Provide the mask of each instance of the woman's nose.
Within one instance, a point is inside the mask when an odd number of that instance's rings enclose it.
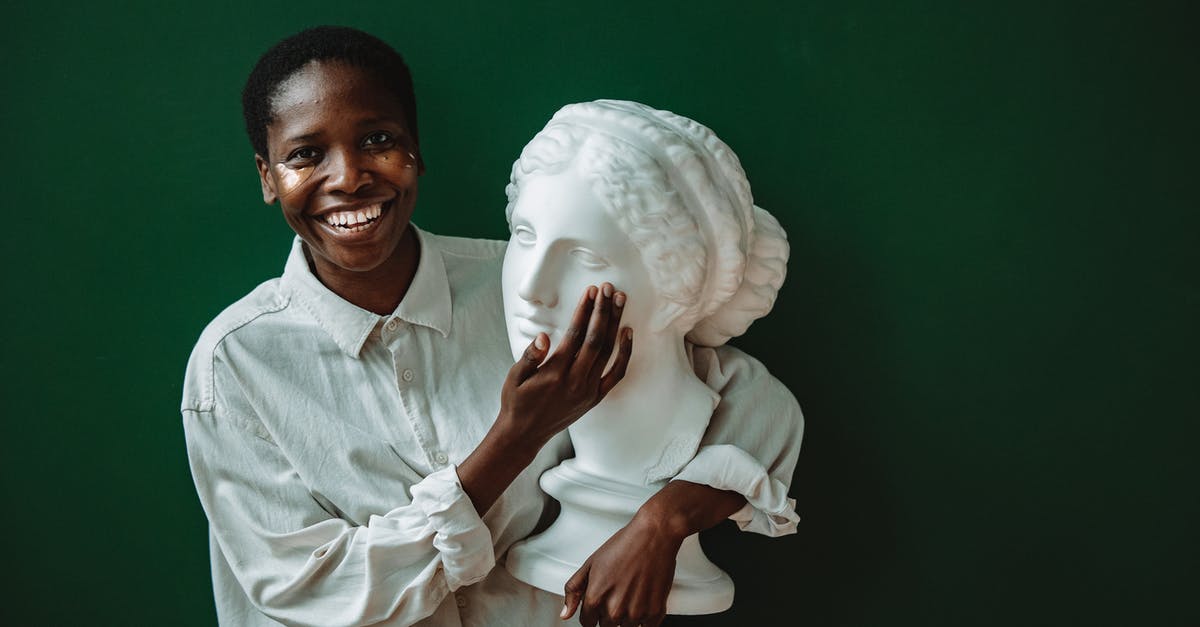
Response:
[[[519,283],[517,291],[518,296],[528,302],[548,308],[554,308],[558,304],[556,279],[553,264],[548,262],[548,257],[543,251],[539,250],[530,255],[530,263]]]
[[[325,187],[329,191],[336,191],[352,194],[373,182],[373,174],[368,156],[347,151],[331,151],[326,157],[324,164],[326,171]]]

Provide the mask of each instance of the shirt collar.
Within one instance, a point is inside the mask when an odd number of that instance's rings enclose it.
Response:
[[[366,339],[383,317],[358,307],[343,299],[323,285],[310,269],[302,240],[296,236],[281,279],[281,286],[295,297],[295,301],[311,314],[317,323],[348,356],[357,358]],[[440,252],[426,233],[410,224],[417,234],[421,250],[417,270],[406,294],[392,315],[408,322],[432,328],[447,337],[451,326],[451,296],[444,261]]]
[[[409,224],[417,234],[421,252],[417,270],[406,294],[393,315],[408,322],[437,330],[444,337],[449,336],[452,320],[452,301],[449,283],[442,252],[430,236],[414,225]]]

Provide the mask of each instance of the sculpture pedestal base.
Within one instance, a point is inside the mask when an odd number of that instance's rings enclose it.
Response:
[[[600,546],[630,521],[640,506],[656,492],[660,486],[641,486],[615,482],[579,470],[572,458],[543,474],[539,482],[543,490],[558,500],[561,506],[560,515],[546,531],[514,545],[507,554],[506,568],[518,579],[543,590],[562,595],[565,583]],[[684,539],[677,556],[674,582],[667,600],[667,614],[709,614],[724,611],[732,605],[734,586],[731,578],[704,555],[696,534]]]

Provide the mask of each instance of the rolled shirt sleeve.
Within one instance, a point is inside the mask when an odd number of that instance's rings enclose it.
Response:
[[[733,347],[723,346],[718,348],[692,347],[691,355],[696,374],[721,397],[696,455],[673,479],[690,481],[740,493],[747,499],[747,505],[730,517],[743,530],[774,536],[794,533],[799,518],[795,510],[795,500],[787,496],[797,461],[803,436],[804,420],[799,406],[792,394],[758,361]]]
[[[263,613],[284,624],[329,626],[369,624],[387,619],[407,625],[431,614],[450,591],[483,579],[496,563],[491,535],[460,486],[454,465],[433,473],[411,487],[411,501],[381,515],[371,516],[366,525],[354,525],[328,512],[310,492],[261,424],[251,418],[210,411],[184,411],[184,424],[191,466],[199,495],[220,551],[253,604]]]

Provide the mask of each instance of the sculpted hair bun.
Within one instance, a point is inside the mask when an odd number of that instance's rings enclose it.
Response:
[[[774,217],[764,209],[754,205],[754,223],[753,236],[741,284],[733,296],[708,317],[700,321],[686,338],[693,343],[706,346],[718,346],[744,333],[754,321],[766,315],[773,307],[779,290],[786,276],[786,264],[790,251],[785,232]]]

